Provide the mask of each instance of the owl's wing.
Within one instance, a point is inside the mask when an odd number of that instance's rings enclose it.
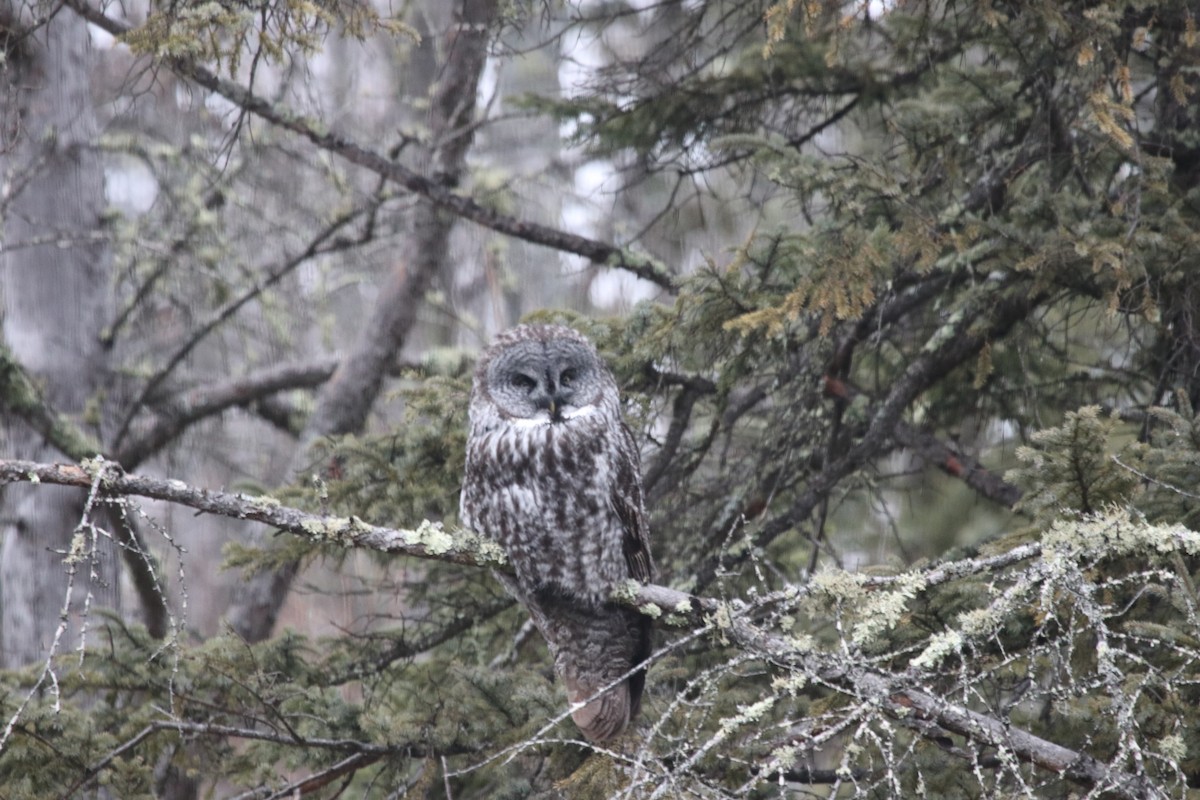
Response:
[[[649,534],[645,516],[638,451],[632,433],[625,424],[620,423],[621,445],[618,449],[616,477],[611,490],[611,502],[623,526],[622,547],[631,577],[643,583],[648,583],[653,579],[654,567],[650,551]]]

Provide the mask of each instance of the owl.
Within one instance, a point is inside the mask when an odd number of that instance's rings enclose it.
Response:
[[[571,714],[579,729],[592,741],[601,742],[619,735],[639,711],[645,675],[644,669],[628,674],[650,654],[650,620],[609,600],[612,588],[630,578],[649,583],[653,574],[642,492],[638,449],[621,416],[617,383],[591,343],[576,331],[557,325],[523,325],[500,334],[476,365],[469,409],[469,430],[460,517],[466,526],[501,543],[516,576],[499,575],[508,590],[522,603],[547,643],[571,704],[585,703]]]

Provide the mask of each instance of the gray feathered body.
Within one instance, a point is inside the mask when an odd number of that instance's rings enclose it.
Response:
[[[479,362],[472,393],[461,515],[465,525],[502,543],[517,577],[504,579],[507,587],[527,609],[548,644],[571,701],[588,703],[572,715],[586,736],[599,742],[619,734],[638,711],[645,671],[623,677],[650,654],[649,619],[608,601],[612,588],[630,578],[648,582],[652,576],[637,450],[628,428],[622,423],[616,384],[591,344],[575,331],[557,326],[522,326],[502,334]]]

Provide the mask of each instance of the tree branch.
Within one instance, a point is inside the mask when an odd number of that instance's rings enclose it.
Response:
[[[356,517],[345,518],[320,516],[284,506],[272,498],[191,487],[180,481],[124,473],[116,463],[99,458],[78,465],[48,464],[17,460],[0,460],[0,485],[20,481],[90,488],[98,471],[103,473],[101,477],[102,492],[110,496],[138,496],[174,503],[228,518],[254,520],[313,541],[467,565],[501,567],[506,563],[503,552],[497,545],[465,531],[447,531],[438,523],[425,522],[415,530],[393,529],[371,525]]]
[[[135,399],[130,404],[114,438],[117,448],[121,447],[134,419],[161,385],[207,335],[235,314],[243,307],[305,263],[316,256],[348,247],[349,243],[339,241],[336,237],[337,233],[356,219],[362,209],[356,209],[339,216],[309,242],[308,246],[300,253],[277,265],[244,291],[211,313],[171,355],[164,364],[145,384]]]
[[[959,448],[939,439],[931,433],[920,431],[903,422],[896,426],[894,437],[897,443],[915,452],[927,463],[936,467],[948,475],[959,479],[981,496],[1011,510],[1022,497],[1022,490],[982,464],[976,459]]]
[[[338,365],[338,359],[331,357],[312,361],[280,364],[215,385],[202,385],[175,396],[163,404],[153,403],[157,416],[152,422],[140,428],[135,425],[125,444],[114,455],[117,462],[130,469],[134,469],[196,421],[237,406],[247,406],[270,395],[283,391],[319,386],[329,379]],[[79,458],[96,453],[92,451]]]
[[[581,256],[599,264],[626,270],[669,291],[673,291],[674,277],[664,265],[650,256],[547,226],[499,213],[435,180],[415,172],[375,151],[362,146],[348,137],[324,130],[316,123],[254,94],[251,90],[221,77],[201,66],[181,58],[168,58],[163,60],[173,72],[223,97],[243,109],[277,126],[306,138],[318,147],[390,180],[441,208],[496,232],[556,250]],[[130,32],[131,26],[109,17],[88,5],[86,0],[66,0],[66,4],[90,23],[117,37]]]
[[[1146,780],[1117,770],[1101,761],[912,686],[915,676],[887,674],[837,656],[797,646],[796,641],[760,630],[751,617],[778,604],[792,604],[812,591],[808,586],[786,588],[745,604],[701,597],[663,586],[640,584],[614,598],[668,625],[691,627],[700,619],[706,632],[721,632],[745,650],[776,664],[807,672],[833,689],[880,704],[888,714],[898,718],[918,717],[981,744],[1010,752],[1019,759],[1085,786],[1099,786],[1122,797],[1138,798],[1152,796]],[[99,471],[101,491],[109,496],[139,496],[166,501],[231,518],[254,520],[314,541],[466,565],[506,568],[501,547],[466,530],[444,530],[440,524],[425,522],[411,530],[376,527],[358,519],[325,517],[286,507],[269,498],[195,488],[180,482],[123,473],[117,465],[99,459],[78,465],[45,464],[14,460],[0,460],[0,484],[22,481],[91,487]],[[995,556],[961,560],[929,568],[921,577],[926,588],[967,576],[995,571],[1041,554],[1041,544],[1031,542]],[[269,739],[276,734],[204,724],[164,723],[159,728],[207,734]],[[885,590],[912,576],[861,576],[862,587]],[[361,747],[364,743],[308,741],[295,743],[370,753],[380,746]]]
[[[863,436],[838,459],[828,464],[809,481],[805,490],[786,512],[767,523],[755,536],[756,546],[765,546],[783,533],[806,520],[829,491],[848,475],[880,454],[889,440],[894,438],[902,416],[916,398],[947,373],[978,353],[986,343],[1003,337],[1046,298],[1046,294],[1012,286],[1006,294],[1003,289],[982,294],[964,308],[953,325],[947,325],[935,332],[921,352],[892,383],[890,392],[875,409]],[[715,575],[719,564],[709,564],[700,576],[700,586],[705,585]]]

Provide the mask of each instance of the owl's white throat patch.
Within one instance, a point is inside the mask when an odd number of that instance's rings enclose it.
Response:
[[[515,427],[522,428],[534,428],[552,424],[555,422],[548,411],[541,410],[534,417],[526,418],[510,418],[510,424]],[[595,405],[589,404],[579,407],[569,407],[563,410],[559,423],[565,422],[594,414],[597,410]]]

